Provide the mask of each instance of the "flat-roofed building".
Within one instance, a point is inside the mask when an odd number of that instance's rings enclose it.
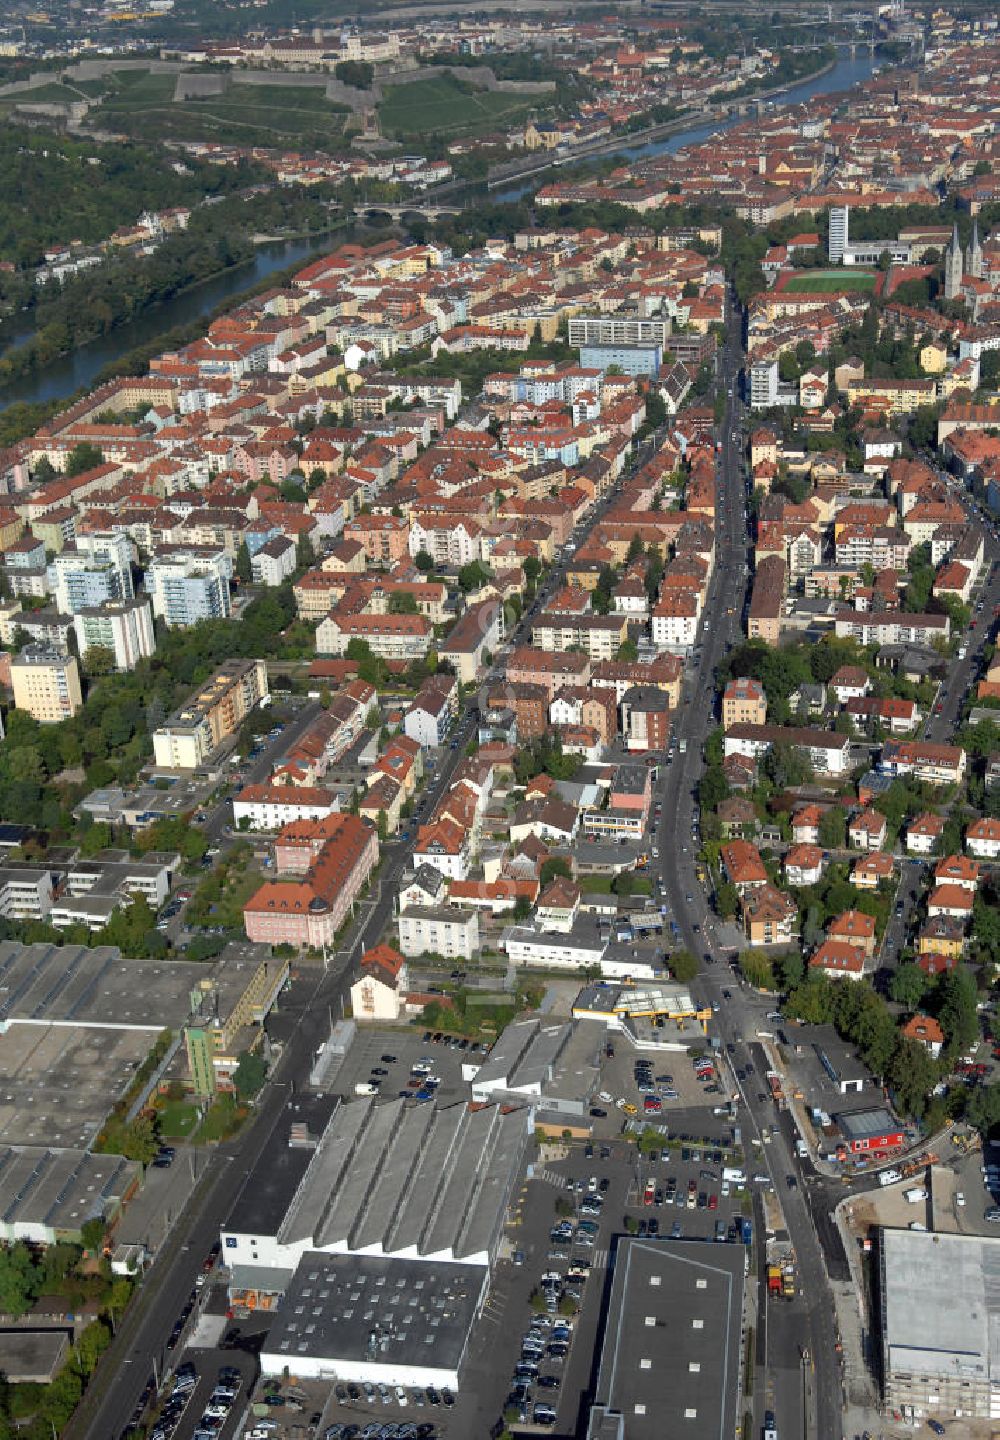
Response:
[[[75,716],[81,710],[83,701],[78,663],[75,656],[37,647],[28,647],[12,658],[10,669],[15,708],[23,709],[41,724],[60,723]]]
[[[151,657],[155,651],[156,644],[149,598],[143,596],[108,601],[101,605],[84,607],[75,614],[73,623],[80,655],[85,657],[88,650],[96,648],[106,649],[114,655],[116,669],[120,671],[133,671],[140,660]]]
[[[995,1422],[1000,1414],[1000,1238],[942,1233],[882,1229],[879,1234],[880,1309],[884,1397],[887,1409],[950,1417],[957,1413]]]
[[[260,1357],[264,1376],[286,1376],[291,1369],[300,1379],[335,1379],[354,1383],[420,1389],[432,1387],[458,1392],[470,1337],[488,1293],[489,1271],[485,1265],[441,1264],[426,1266],[420,1260],[307,1252],[300,1262]]]
[[[611,1291],[601,1343],[598,1371],[586,1434],[588,1440],[659,1440],[665,1435],[731,1436],[738,1430],[745,1251],[742,1245],[623,1237],[618,1240]]]
[[[155,763],[173,769],[194,769],[205,762],[224,741],[238,730],[243,721],[269,694],[266,661],[260,660],[227,660],[209,681],[153,734]]]

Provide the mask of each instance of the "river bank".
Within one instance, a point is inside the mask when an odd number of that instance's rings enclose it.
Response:
[[[178,291],[169,302],[154,306],[127,322],[63,354],[44,368],[18,377],[0,388],[0,412],[17,403],[40,404],[68,397],[92,385],[101,372],[133,352],[186,325],[206,318],[223,303],[253,291],[262,281],[319,253],[335,238],[352,234],[352,225],[346,220],[332,222],[321,231],[277,241],[263,241],[252,258],[221,270]]]

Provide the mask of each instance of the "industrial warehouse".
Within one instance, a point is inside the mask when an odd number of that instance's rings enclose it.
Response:
[[[489,1271],[487,1266],[356,1256],[330,1255],[311,1251],[303,1256],[260,1358],[264,1375],[280,1375],[290,1367],[301,1378],[333,1377],[362,1384],[457,1390],[470,1335],[488,1291]]]
[[[467,1104],[409,1106],[399,1099],[386,1101],[356,1100],[338,1105],[316,1141],[304,1140],[300,1127],[276,1132],[275,1153],[291,1144],[300,1162],[287,1168],[285,1193],[273,1192],[263,1214],[254,1172],[222,1235],[234,1303],[246,1303],[250,1292],[256,1307],[266,1308],[282,1295],[307,1251],[346,1255],[375,1255],[440,1264],[490,1265],[495,1257],[507,1204],[523,1166],[530,1131],[531,1109]],[[267,1173],[279,1157],[268,1147],[256,1169]]]

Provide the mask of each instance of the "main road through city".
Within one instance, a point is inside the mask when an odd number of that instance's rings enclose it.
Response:
[[[737,1046],[737,1065],[746,1058],[748,1016],[744,990],[733,982],[722,949],[716,941],[705,893],[694,872],[698,843],[692,836],[697,784],[703,769],[702,746],[717,721],[714,711],[716,672],[725,655],[742,637],[742,617],[748,589],[747,500],[742,465],[744,413],[737,380],[743,359],[740,313],[732,306],[725,345],[720,353],[717,386],[726,399],[716,505],[716,564],[702,623],[700,656],[690,668],[675,734],[685,747],[667,768],[658,846],[668,900],[686,946],[702,960],[703,970],[695,985],[708,1002],[718,1006],[717,1032],[721,1041]],[[772,1346],[767,1361],[784,1372],[808,1374],[806,1413],[809,1440],[840,1440],[842,1400],[833,1308],[822,1251],[803,1188],[788,1189],[786,1176],[798,1174],[785,1137],[777,1131],[761,1149],[776,1190],[780,1187],[789,1237],[796,1254],[800,1291],[807,1309],[799,1335],[783,1326],[783,1351]],[[749,1141],[774,1124],[773,1104],[751,1083],[743,1092],[750,1125]],[[782,1414],[777,1407],[778,1428],[801,1433],[803,1412]]]

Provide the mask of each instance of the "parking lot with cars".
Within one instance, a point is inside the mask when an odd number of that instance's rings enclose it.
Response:
[[[485,1053],[477,1044],[433,1031],[369,1030],[360,1028],[348,1054],[333,1083],[336,1090],[346,1096],[370,1093],[389,1098],[401,1094],[422,1100],[434,1097],[440,1104],[467,1097],[468,1091],[462,1079],[462,1060],[481,1063]]]

